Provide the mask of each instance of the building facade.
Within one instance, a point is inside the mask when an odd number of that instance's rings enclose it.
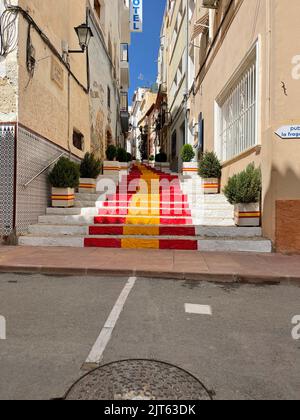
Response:
[[[48,0],[0,0],[0,29],[1,33],[0,50],[0,155],[2,159],[0,178],[5,179],[0,188],[0,236],[8,236],[13,232],[21,234],[44,213],[49,201],[49,188],[47,180],[48,167],[64,154],[79,162],[86,152],[92,151],[103,159],[107,144],[114,143],[124,144],[128,122],[128,111],[125,107],[129,81],[128,47],[130,40],[128,1],[120,0],[109,1],[101,0]],[[87,25],[93,33],[88,48],[81,50],[78,37],[74,29],[83,24]]]
[[[145,128],[147,125],[147,121],[148,113],[150,109],[156,103],[157,93],[156,85],[151,88],[143,87],[144,88],[139,88],[135,91],[132,104],[131,111],[130,122],[131,120],[131,130],[130,137],[131,135],[132,152],[133,156],[142,161],[143,157],[141,151],[142,144],[144,140],[149,134],[145,132]],[[148,147],[147,151],[144,156],[145,160],[149,158]]]
[[[268,0],[263,1],[243,0],[175,0],[168,3],[162,28],[162,48],[167,54],[160,52],[165,68],[161,84],[167,82],[168,107],[172,117],[172,123],[169,127],[169,157],[172,162],[177,155],[185,133],[184,142],[192,143],[199,152],[206,150],[215,151],[222,162],[222,189],[227,182],[228,178],[246,168],[248,164],[254,162],[257,167],[261,167],[263,183],[262,202],[262,225],[264,235],[272,240],[276,250],[288,252],[300,251],[300,191],[299,187],[300,167],[299,161],[300,151],[299,127],[300,117],[297,101],[300,90],[299,50],[296,41],[300,36],[300,28],[296,21],[300,11],[300,1]],[[188,122],[184,123],[184,115],[180,110],[184,108],[186,94],[186,115]],[[184,48],[188,53],[188,58],[184,58]],[[183,20],[187,10],[189,17]],[[185,30],[183,22],[189,22]]]

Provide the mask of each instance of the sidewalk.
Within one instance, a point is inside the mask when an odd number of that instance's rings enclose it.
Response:
[[[289,256],[277,254],[220,253],[203,253],[190,251],[134,250],[87,248],[71,248],[0,247],[0,272],[29,273],[37,273],[63,275],[135,276],[154,278],[160,278],[184,280],[214,281],[218,282],[277,283],[285,282],[289,283],[300,282],[300,256]]]

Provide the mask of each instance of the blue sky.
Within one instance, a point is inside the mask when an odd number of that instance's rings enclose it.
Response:
[[[138,87],[154,83],[156,81],[157,73],[157,61],[160,42],[160,33],[164,10],[165,10],[166,0],[144,0],[144,18],[143,33],[132,33],[131,36],[130,59],[130,68],[131,84],[129,94],[129,103],[131,103],[134,91]],[[145,80],[138,80],[141,73]]]

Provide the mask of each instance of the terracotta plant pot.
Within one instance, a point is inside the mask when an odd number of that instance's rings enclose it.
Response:
[[[235,223],[237,226],[244,227],[259,227],[261,223],[261,217],[260,204],[258,203],[251,203],[249,204],[239,204],[235,205]]]
[[[183,164],[183,168],[182,170],[183,176],[191,177],[195,177],[198,176],[198,162],[184,162]]]
[[[202,181],[204,192],[204,194],[219,194],[220,188],[220,180],[217,178],[210,178],[208,179],[203,179]]]
[[[75,194],[75,190],[72,188],[56,188],[52,187],[52,193],[51,197],[52,203],[52,207],[68,208],[73,207],[74,207]]]
[[[88,178],[80,178],[79,191],[79,193],[96,193],[96,182],[98,182],[94,179]]]

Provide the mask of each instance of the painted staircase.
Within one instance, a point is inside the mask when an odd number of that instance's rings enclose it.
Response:
[[[178,250],[271,252],[271,242],[263,238],[261,228],[238,228],[234,226],[233,215],[233,207],[228,203],[223,195],[203,195],[200,179],[181,178],[173,174],[167,174],[144,165],[135,165],[128,176],[123,176],[114,194],[76,194],[75,208],[67,209],[49,208],[46,215],[40,217],[37,225],[30,226],[28,235],[19,238],[19,246],[53,246],[140,249],[171,249]]]

